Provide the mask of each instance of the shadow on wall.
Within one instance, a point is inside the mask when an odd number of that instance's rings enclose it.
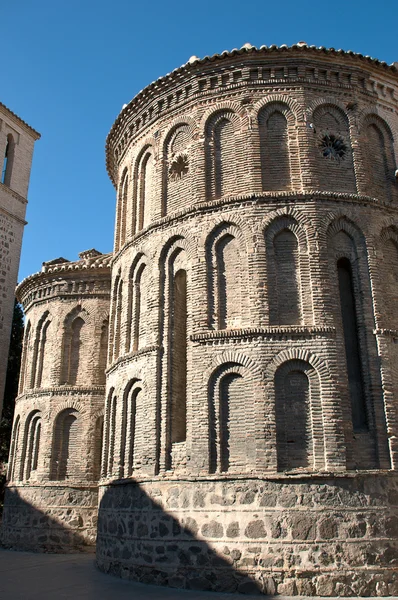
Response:
[[[97,564],[100,570],[110,574],[144,583],[196,590],[208,590],[248,594],[275,593],[275,585],[272,579],[256,582],[245,573],[241,573],[234,565],[240,558],[240,550],[231,549],[229,561],[222,558],[204,541],[196,538],[192,519],[188,517],[185,528],[157,502],[150,498],[138,484],[130,482],[127,486],[116,486],[123,493],[116,498],[114,494],[104,493],[100,503],[100,517],[98,525],[98,535],[101,541],[101,546],[97,553]],[[56,553],[95,552],[95,545],[90,545],[83,522],[75,515],[70,519],[72,513],[78,513],[80,508],[72,503],[72,507],[52,508],[52,513],[57,512],[57,516],[45,513],[23,499],[16,489],[7,488],[6,499],[0,538],[2,545],[14,549]],[[217,523],[209,521],[206,534],[210,537],[217,534]]]
[[[63,508],[49,505],[47,510],[43,508],[43,499],[40,498],[41,509],[39,509],[22,497],[16,489],[6,488],[3,518],[0,528],[0,542],[3,546],[20,550],[29,550],[37,552],[67,553],[84,552],[95,553],[95,538],[90,534],[87,526],[76,502],[78,496],[71,487],[65,492]]]
[[[276,594],[276,586],[274,580],[265,576],[263,580],[256,581],[245,573],[240,571],[236,565],[241,557],[241,552],[232,543],[230,551],[225,546],[223,558],[203,540],[198,538],[198,526],[191,511],[187,511],[183,524],[166,511],[161,504],[149,496],[140,485],[131,481],[112,484],[111,491],[105,490],[100,501],[99,508],[97,547],[97,565],[102,571],[123,578],[150,584],[201,591],[209,590],[223,592],[249,594]],[[202,529],[203,536],[218,538],[223,527],[217,522],[210,519]],[[170,481],[169,493],[176,489]],[[152,491],[156,496],[156,485]]]

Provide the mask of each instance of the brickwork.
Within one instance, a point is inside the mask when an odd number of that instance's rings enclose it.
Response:
[[[93,250],[81,253],[81,258],[76,264],[61,259],[44,264],[43,271],[26,279],[18,289],[18,295],[25,309],[26,321],[19,394],[16,404],[9,465],[7,497],[3,521],[3,541],[8,544],[54,551],[67,551],[90,548],[94,543],[102,446],[106,356],[109,318],[110,288],[110,257]]]
[[[41,136],[0,102],[0,416],[1,414],[7,366],[8,353],[14,304],[14,295],[18,272],[27,201],[27,197],[34,142]]]
[[[395,265],[398,260],[398,185],[394,176],[398,146],[398,70],[362,56],[301,46],[289,48],[245,48],[201,61],[196,58],[140,93],[120,114],[107,139],[107,166],[118,193],[114,253],[111,259],[110,308],[97,550],[98,567],[119,575],[162,584],[200,589],[310,595],[396,595],[398,425],[396,407],[398,391]],[[84,290],[78,287],[79,307],[66,322],[63,340],[56,343],[50,369],[40,351],[51,332],[47,314],[31,299],[34,322],[26,331],[26,373],[31,373],[30,356],[36,357],[39,381],[63,375],[73,390],[81,380],[95,382],[98,358],[87,341],[105,348],[100,325],[81,347]],[[38,413],[16,416],[12,455],[16,472],[31,471],[37,456]],[[77,460],[76,404],[60,405],[55,433],[67,423],[75,474],[85,469]],[[41,279],[21,284],[20,293],[27,299]],[[61,435],[57,436],[61,469],[67,478]],[[24,427],[27,432],[27,452],[18,440]],[[98,432],[98,411],[87,417]],[[19,401],[37,409],[25,392]],[[52,300],[60,311],[61,288]]]

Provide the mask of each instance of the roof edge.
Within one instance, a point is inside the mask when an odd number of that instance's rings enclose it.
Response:
[[[41,138],[41,134],[32,127],[21,118],[4,104],[5,103],[0,102],[0,107],[4,109],[8,112],[12,119],[16,121],[19,125],[26,129],[32,134],[35,141],[36,141]]]

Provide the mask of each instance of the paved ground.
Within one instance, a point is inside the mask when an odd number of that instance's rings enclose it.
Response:
[[[235,600],[249,596],[178,590],[140,584],[122,580],[112,576],[106,575],[97,570],[94,565],[94,555],[75,554],[71,555],[39,554],[6,550],[0,549],[0,600],[139,600]],[[260,598],[264,600],[264,596],[250,596],[250,598]],[[278,600],[282,600],[279,595]]]
[[[97,570],[94,565],[94,555],[75,554],[71,555],[39,554],[0,549],[0,600],[188,600],[237,600],[249,597],[241,595],[204,592],[196,592],[145,585],[122,580],[112,576],[106,575]],[[267,597],[255,595],[250,597],[254,599],[271,600],[289,600],[281,596]],[[295,597],[294,600],[305,600],[305,597]],[[398,597],[390,597],[389,600],[398,600]],[[338,600],[353,600],[340,598]]]

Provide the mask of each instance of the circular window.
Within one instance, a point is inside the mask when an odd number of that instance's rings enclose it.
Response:
[[[179,155],[174,158],[171,163],[169,169],[169,175],[170,179],[180,179],[188,173],[188,158],[185,154],[183,155]]]
[[[323,135],[320,141],[319,146],[323,157],[338,161],[344,159],[345,155],[347,151],[347,146],[344,140],[340,135],[328,134]]]

